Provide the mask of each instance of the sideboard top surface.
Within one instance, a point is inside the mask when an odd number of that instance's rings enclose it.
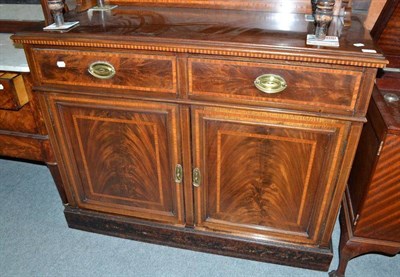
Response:
[[[340,47],[306,46],[306,35],[313,33],[314,24],[305,20],[304,14],[288,13],[276,13],[249,11],[154,7],[121,6],[109,12],[93,12],[69,13],[65,21],[79,21],[80,25],[66,33],[50,32],[45,32],[37,28],[33,28],[24,33],[18,34],[12,38],[17,42],[29,44],[117,48],[210,54],[230,55],[260,58],[271,58],[311,62],[324,62],[337,64],[374,67],[384,67],[387,62],[372,40],[368,31],[363,29],[362,23],[354,17],[350,27],[344,27],[340,31]],[[362,49],[374,50],[378,53],[363,53]],[[364,47],[355,47],[354,43],[362,43]],[[331,27],[335,25],[340,26],[339,22],[332,22]]]
[[[109,0],[109,3],[115,4],[147,6],[158,6],[181,7],[189,7],[219,9],[251,10],[257,10],[279,12],[289,12],[306,13],[311,7],[311,2],[308,0],[253,0],[249,1],[237,0]]]

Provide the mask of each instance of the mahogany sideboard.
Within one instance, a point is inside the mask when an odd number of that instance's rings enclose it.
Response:
[[[45,32],[37,28],[14,36],[14,42],[23,43],[33,77],[33,88],[39,99],[65,187],[68,203],[64,211],[69,227],[110,235],[219,254],[327,271],[332,258],[331,236],[368,106],[377,69],[385,66],[387,62],[358,20],[341,30],[340,47],[306,46],[305,39],[315,26],[300,13],[279,13],[268,8],[273,1],[213,1],[213,6],[199,7],[199,1],[128,1],[139,5],[120,6],[108,12],[68,12],[65,20],[81,22],[79,26],[66,33]],[[255,86],[264,74],[274,74],[268,86],[284,88],[281,92],[272,94],[259,91]],[[354,43],[361,43],[377,53],[363,53]],[[295,1],[306,10],[310,1]],[[263,11],[255,10],[261,5]]]

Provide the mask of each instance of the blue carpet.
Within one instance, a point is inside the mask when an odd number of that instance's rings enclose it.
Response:
[[[327,273],[226,257],[144,243],[69,229],[64,218],[62,205],[50,174],[45,166],[0,159],[0,277],[15,276],[126,276],[152,277],[161,276],[181,277],[247,276],[251,277],[282,276],[327,276]],[[400,255],[388,257],[382,255],[368,254],[350,261],[346,276],[351,277],[367,277],[371,276],[388,277],[400,276]],[[339,237],[338,223],[334,230],[333,243],[336,251]],[[337,250],[330,269],[337,268]]]

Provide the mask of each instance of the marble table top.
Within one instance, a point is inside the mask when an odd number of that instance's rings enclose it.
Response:
[[[14,45],[12,40],[9,37],[13,34],[5,33],[0,33],[0,71],[26,72],[29,72],[29,69],[22,46]]]

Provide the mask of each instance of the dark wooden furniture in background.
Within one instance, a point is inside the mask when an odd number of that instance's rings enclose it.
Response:
[[[9,157],[20,158],[37,161],[42,161],[46,160],[47,153],[43,150],[48,148],[48,138],[44,123],[39,110],[37,106],[38,104],[32,96],[30,89],[29,74],[25,74],[8,72],[0,72],[0,82],[2,86],[0,98],[0,155]],[[21,104],[19,98],[23,99]]]
[[[44,149],[48,149],[48,138],[46,129],[41,114],[39,110],[39,106],[34,97],[31,90],[31,79],[29,73],[9,72],[2,71],[0,75],[0,156],[38,161],[44,161],[47,155]],[[24,21],[0,20],[0,33],[13,33],[29,27],[43,27],[45,23],[38,21]]]
[[[35,27],[33,26],[40,27],[44,27],[45,25],[43,21],[22,21],[4,20],[0,20],[0,33],[11,33],[9,34],[15,33],[29,27],[30,28]]]
[[[32,93],[32,81],[30,73],[10,72],[0,72],[0,158],[8,158],[19,159],[38,162],[44,162],[48,167],[54,179],[61,198],[64,204],[67,201],[55,158],[49,140],[48,135],[36,95]],[[45,26],[43,21],[22,21],[0,20],[0,33],[12,33],[24,30],[26,28],[42,28]]]
[[[52,150],[50,144],[46,129],[36,96],[33,95],[31,89],[31,79],[29,73],[4,72],[0,72],[0,81],[2,89],[0,91],[0,157],[4,157],[35,161],[40,162],[45,162],[49,169],[55,181],[63,203],[66,203],[66,197]]]
[[[282,9],[281,1],[213,1],[213,7],[206,5],[201,9],[198,1],[153,1],[151,8],[142,5],[152,1],[130,1],[142,6],[120,6],[108,13],[69,13],[66,20],[80,20],[80,26],[64,34],[44,32],[38,29],[16,35],[13,39],[24,46],[33,77],[33,87],[39,98],[68,199],[65,215],[70,227],[84,230],[208,252],[327,271],[332,258],[331,236],[368,106],[377,69],[388,63],[380,53],[364,53],[352,44],[362,42],[370,49],[375,49],[372,40],[366,37],[361,22],[355,21],[344,31],[338,48],[305,46],[306,35],[314,25],[304,21],[304,14],[285,14],[285,25],[281,20],[281,14],[270,12]],[[286,80],[287,87],[283,92],[271,94],[259,91],[254,84],[257,77],[269,73],[279,75]],[[289,9],[310,12],[309,1],[293,1]],[[276,78],[268,86],[285,85]],[[262,5],[264,12],[254,11]]]
[[[399,90],[400,68],[400,0],[394,0],[387,2],[373,29],[371,31],[372,36],[382,50],[389,61],[388,67],[377,80],[377,85],[380,89],[387,90]]]
[[[399,68],[400,54],[400,5],[399,0],[387,2],[371,33],[383,50],[388,53],[389,69],[384,74],[382,78],[377,79],[377,86],[374,91],[372,100],[367,115],[368,122],[364,127],[348,184],[347,192],[344,198],[340,217],[341,227],[341,239],[339,248],[340,260],[337,271],[332,272],[330,276],[344,276],[347,265],[349,260],[360,255],[372,252],[377,252],[394,255],[400,252],[400,101],[391,102],[385,101],[384,96],[391,93],[400,97],[400,73],[390,68]]]
[[[373,97],[367,117],[368,121],[363,130],[353,167],[349,180],[347,192],[343,201],[343,205],[340,217],[341,227],[341,237],[339,249],[340,260],[337,272],[331,272],[331,276],[344,276],[347,265],[350,259],[366,253],[376,252],[394,255],[400,252],[400,118],[400,101],[388,104],[382,96],[388,93],[396,93],[400,98],[400,91],[382,91],[375,88]]]

